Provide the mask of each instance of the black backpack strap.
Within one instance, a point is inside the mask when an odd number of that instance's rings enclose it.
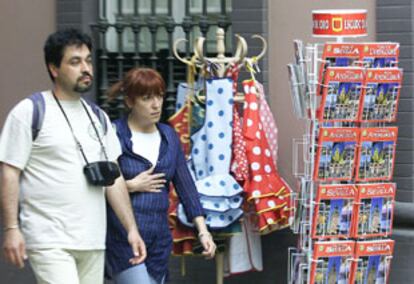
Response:
[[[43,95],[39,92],[38,92],[31,94],[28,98],[32,101],[33,105],[32,122],[31,126],[32,130],[32,141],[33,141],[37,138],[38,134],[40,131],[43,123],[45,112],[45,103]]]
[[[100,108],[94,103],[87,99],[84,99],[91,108],[94,113],[97,117],[103,129],[104,136],[105,135],[106,135],[108,127],[107,122],[104,111]]]

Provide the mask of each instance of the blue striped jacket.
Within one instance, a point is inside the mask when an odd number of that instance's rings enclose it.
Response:
[[[190,220],[204,214],[194,182],[188,170],[183,152],[176,133],[170,126],[158,122],[157,127],[161,135],[161,141],[158,160],[153,173],[165,173],[167,182],[165,187],[161,189],[161,193],[134,193],[130,194],[133,209],[140,233],[147,247],[147,258],[145,262],[149,274],[158,281],[168,274],[168,261],[172,246],[172,239],[168,224],[169,190],[169,181],[174,184],[179,198],[185,209],[186,213]],[[132,251],[127,241],[127,234],[111,207],[107,206],[106,268],[107,274],[111,276],[131,267],[128,261],[132,256]],[[131,179],[152,166],[151,162],[143,157],[132,152],[131,132],[127,123],[127,116],[115,121],[116,131],[122,147],[122,154],[118,159],[121,170],[126,180]]]

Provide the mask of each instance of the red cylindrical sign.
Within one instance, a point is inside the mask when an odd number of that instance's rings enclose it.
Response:
[[[313,35],[319,37],[352,37],[367,36],[367,10],[312,10],[313,18]]]

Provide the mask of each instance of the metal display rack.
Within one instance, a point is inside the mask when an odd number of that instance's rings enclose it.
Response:
[[[316,191],[319,184],[330,185],[331,181],[318,181],[314,179],[315,165],[315,160],[318,148],[318,132],[323,123],[318,119],[317,112],[321,98],[317,95],[318,90],[320,71],[322,60],[323,43],[303,45],[301,41],[295,40],[295,51],[296,63],[288,65],[293,106],[296,117],[305,121],[305,133],[300,139],[293,139],[293,174],[299,181],[300,186],[295,196],[295,217],[292,227],[293,232],[299,235],[297,247],[289,247],[288,258],[288,284],[297,284],[311,283],[311,273],[312,265],[321,261],[313,258],[315,242],[320,242],[312,238],[311,230],[314,220],[315,206],[318,205],[316,199]],[[387,125],[383,122],[358,122],[333,122],[329,127],[382,127]],[[346,260],[350,267],[355,264],[356,273],[361,272],[358,263],[368,260],[358,259],[353,257]],[[393,256],[385,256],[385,272],[381,283],[387,283],[389,263]],[[366,239],[350,238],[330,238],[335,241],[343,240],[360,241]],[[346,273],[347,278],[335,283],[350,283],[350,273]],[[385,235],[369,239],[369,241],[377,241],[386,239]],[[312,283],[332,283],[325,280],[318,281],[313,279]],[[390,210],[386,209],[385,214],[392,214],[393,201]],[[385,171],[392,172],[391,163],[387,163],[388,167]],[[361,150],[361,146],[357,143],[356,147]],[[354,183],[354,180],[342,183]],[[388,237],[391,230],[385,233]],[[351,205],[358,204],[355,200]],[[356,281],[352,283],[366,283]],[[398,90],[394,88],[393,94]],[[386,216],[391,219],[391,215]],[[361,267],[369,264],[365,263]]]

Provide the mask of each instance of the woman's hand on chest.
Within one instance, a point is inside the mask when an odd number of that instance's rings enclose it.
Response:
[[[153,166],[147,170],[142,172],[133,178],[126,181],[127,186],[129,193],[138,192],[155,192],[153,193],[161,192],[161,188],[165,187],[166,181],[164,173],[153,173],[155,166]]]

